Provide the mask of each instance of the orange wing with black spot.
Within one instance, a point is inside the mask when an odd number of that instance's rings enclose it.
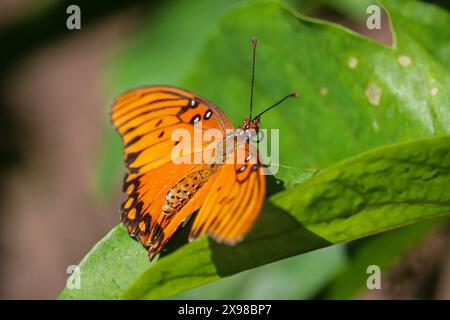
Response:
[[[176,142],[171,140],[171,135],[175,129],[185,129],[194,136],[195,124],[202,122],[202,130],[213,128],[220,130],[224,133],[226,129],[233,129],[232,124],[220,109],[205,99],[187,91],[169,86],[149,86],[140,88],[124,93],[115,100],[112,108],[111,119],[114,126],[120,134],[124,147],[125,162],[129,173],[140,173],[147,172],[171,160],[171,152]],[[203,147],[202,141],[193,140],[192,152],[200,152]]]

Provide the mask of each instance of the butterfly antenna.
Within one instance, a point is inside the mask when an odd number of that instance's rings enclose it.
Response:
[[[253,118],[256,119],[260,117],[265,113],[283,102],[285,100],[292,97],[293,98],[297,98],[299,96],[298,93],[291,93],[269,107],[267,108],[256,116]]]
[[[253,99],[254,84],[255,72],[256,51],[257,40],[256,37],[253,37],[252,40],[252,72],[251,83],[250,102],[250,108],[249,119],[252,119],[252,115]]]

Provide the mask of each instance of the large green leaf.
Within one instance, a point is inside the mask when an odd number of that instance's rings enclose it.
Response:
[[[302,168],[292,175],[281,170],[278,178],[283,180],[285,191],[274,194],[266,203],[263,212],[254,229],[244,242],[234,247],[222,246],[205,238],[179,248],[169,248],[169,254],[150,266],[144,261],[145,251],[128,238],[124,229],[118,226],[90,252],[82,262],[82,290],[64,290],[60,298],[163,298],[260,265],[326,246],[359,238],[450,212],[450,191],[445,188],[450,183],[450,138],[432,136],[449,133],[449,79],[448,69],[413,36],[394,23],[394,47],[386,47],[332,24],[301,16],[276,2],[257,2],[231,10],[214,28],[191,70],[181,83],[184,87],[202,94],[222,107],[236,124],[247,114],[249,74],[249,38],[255,34],[259,38],[255,103],[260,108],[292,90],[299,90],[303,98],[274,110],[263,119],[263,126],[280,129],[280,151],[282,164]],[[314,174],[295,186],[291,177],[298,177],[302,171]],[[273,193],[277,192],[277,185],[272,180],[269,184]],[[184,244],[180,235],[178,245]]]
[[[325,167],[337,161],[377,146],[448,132],[450,125],[450,114],[448,108],[449,93],[445,90],[450,84],[448,69],[442,66],[405,32],[394,29],[395,41],[393,48],[386,47],[329,23],[298,16],[278,4],[269,2],[265,4],[252,5],[236,10],[225,18],[206,44],[203,52],[184,82],[183,86],[201,94],[223,107],[234,123],[238,124],[247,113],[250,56],[249,41],[252,35],[258,36],[259,40],[255,88],[255,104],[259,110],[290,91],[299,91],[302,98],[274,110],[261,121],[264,127],[280,129],[280,155],[282,164],[300,167]],[[434,87],[437,93],[434,97],[431,93]],[[406,67],[404,60],[411,61]]]
[[[437,137],[381,148],[342,162],[312,177],[290,189],[276,194],[266,202],[261,216],[252,231],[243,242],[233,247],[221,245],[205,237],[182,247],[149,266],[144,261],[144,249],[127,237],[126,231],[122,226],[118,226],[94,248],[81,264],[82,290],[64,290],[60,298],[118,298],[122,296],[126,298],[164,298],[185,290],[211,282],[247,269],[305,252],[334,244],[359,238],[429,218],[450,213],[450,190],[445,188],[450,182],[450,137]]]

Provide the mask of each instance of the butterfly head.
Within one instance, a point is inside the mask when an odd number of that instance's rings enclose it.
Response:
[[[260,119],[258,116],[257,118],[251,119],[245,119],[241,127],[244,131],[255,130],[253,131],[258,131],[259,129]]]

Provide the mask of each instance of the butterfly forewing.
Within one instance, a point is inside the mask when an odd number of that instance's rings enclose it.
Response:
[[[116,99],[112,108],[111,119],[113,124],[121,136],[124,147],[125,163],[129,172],[134,173],[140,173],[147,172],[173,159],[171,151],[177,142],[172,140],[172,134],[174,130],[184,128],[194,137],[194,124],[201,122],[201,129],[206,130],[210,128],[219,129],[224,135],[226,129],[233,129],[232,124],[221,110],[210,102],[190,92],[169,86],[150,86],[137,89],[123,94]],[[202,140],[192,139],[192,152],[201,150],[204,144]]]

